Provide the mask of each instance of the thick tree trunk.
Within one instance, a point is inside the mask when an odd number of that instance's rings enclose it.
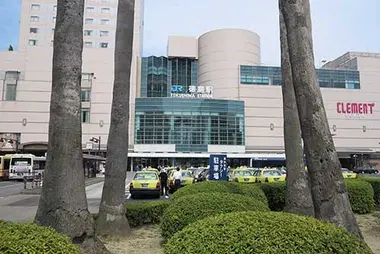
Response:
[[[49,134],[46,171],[44,177],[44,182],[35,221],[39,225],[52,227],[59,232],[68,235],[74,243],[79,245],[82,249],[82,253],[108,253],[104,246],[94,235],[93,218],[88,209],[85,191],[85,184],[83,171],[81,117],[81,99],[80,101],[83,37],[83,18],[84,0],[74,0],[70,1],[58,0],[58,8],[54,42],[52,86],[50,109]]]
[[[113,96],[110,128],[107,147],[107,159],[106,164],[105,179],[99,213],[96,223],[96,228],[97,234],[104,235],[126,235],[129,231],[129,225],[125,213],[124,205],[125,197],[125,185],[127,169],[128,147],[128,133],[130,90],[130,79],[132,55],[133,44],[134,10],[135,3],[134,0],[119,0],[118,8],[115,53],[115,64]]]
[[[341,167],[330,131],[320,89],[318,83],[314,63],[313,43],[312,37],[310,7],[309,0],[291,0],[293,1],[280,0],[282,3],[282,10],[286,27],[294,86],[297,102],[309,174],[316,217],[321,220],[333,223],[338,226],[346,228],[350,232],[362,238],[362,236],[351,208],[347,191],[341,171]]]
[[[284,138],[286,158],[287,173],[287,177],[285,199],[286,203],[283,211],[308,216],[314,216],[314,208],[308,178],[304,167],[302,141],[301,136],[301,129],[299,119],[295,93],[294,91],[290,60],[289,57],[286,28],[284,23],[282,11],[280,5],[280,31],[281,53],[282,81],[283,110],[284,126]]]

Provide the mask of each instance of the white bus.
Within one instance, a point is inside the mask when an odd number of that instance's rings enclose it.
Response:
[[[32,154],[14,154],[11,159],[10,162],[10,166],[9,179],[12,180],[22,180],[25,176],[27,179],[31,179],[40,175],[42,177],[45,169],[46,161],[46,157],[38,157]]]

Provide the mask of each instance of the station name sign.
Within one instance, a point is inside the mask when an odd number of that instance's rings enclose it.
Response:
[[[338,114],[356,114],[365,115],[374,114],[375,104],[376,103],[362,103],[344,102],[337,102],[336,106],[338,107],[336,109]]]
[[[186,89],[184,86],[178,85],[173,85],[171,91],[171,97],[184,98],[212,98],[213,91],[213,87],[211,86],[190,86]]]

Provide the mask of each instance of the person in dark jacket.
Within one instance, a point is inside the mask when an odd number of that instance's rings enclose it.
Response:
[[[163,169],[165,168],[161,169],[159,176],[160,180],[161,190],[161,196],[165,195],[166,198],[168,198],[168,175],[165,169]]]

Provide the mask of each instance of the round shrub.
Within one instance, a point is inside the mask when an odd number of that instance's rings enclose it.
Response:
[[[170,204],[168,201],[153,201],[149,202],[144,202],[126,203],[126,216],[128,220],[130,226],[133,227],[141,226],[145,224],[155,224],[160,222],[164,211]]]
[[[204,181],[202,182],[193,184],[182,187],[173,194],[172,199],[177,199],[186,195],[197,194],[195,193],[214,192],[221,192],[226,193],[230,192],[230,188],[225,184],[229,182],[215,181]]]
[[[266,204],[268,204],[268,201],[265,194],[261,188],[259,184],[248,184],[232,182],[225,182],[225,183],[232,193],[239,194],[247,196],[249,196]]]
[[[50,228],[38,226],[36,224],[26,223],[0,222],[0,234],[1,238],[0,243],[0,253],[14,254],[25,253],[35,253],[42,254],[46,253],[63,254],[79,254],[80,252],[78,247],[72,244],[70,239],[66,236],[58,233]]]
[[[329,254],[333,253],[338,254],[355,253],[368,254],[373,253],[366,244],[345,230],[317,220],[311,217],[305,217],[292,214],[273,212],[238,212],[209,217],[198,221],[188,226],[181,231],[175,234],[165,245],[165,254],[172,254],[180,253],[185,254],[195,253],[200,254],[207,254],[211,253],[216,254],[234,253],[245,254],[256,253],[301,254],[310,253]]]
[[[163,237],[170,238],[175,233],[179,231],[187,225],[195,221],[211,216],[222,213],[226,213],[238,211],[269,211],[268,206],[262,202],[250,197],[237,194],[212,192],[210,193],[199,193],[191,195],[187,195],[177,199],[164,211],[161,226]]]
[[[370,183],[361,180],[357,180],[351,179],[353,180],[345,180],[349,196],[349,198],[353,212],[359,214],[365,214],[373,212],[375,208],[374,205],[374,192],[372,187]]]
[[[275,211],[281,211],[284,209],[285,205],[285,200],[286,182],[276,182],[274,183],[261,183],[260,186],[264,193],[268,201],[268,203],[270,210]]]
[[[380,205],[380,178],[374,177],[361,177],[358,179],[368,182],[372,186],[374,193],[374,198],[375,204],[378,208]]]

